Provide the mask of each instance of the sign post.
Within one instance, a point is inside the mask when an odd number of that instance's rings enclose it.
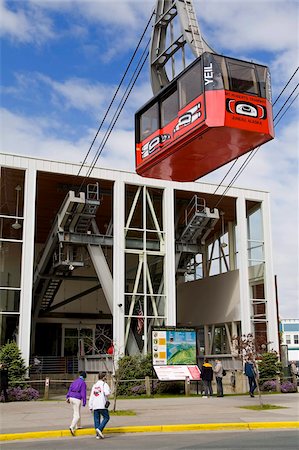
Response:
[[[154,329],[152,332],[152,344],[153,366],[159,380],[164,381],[185,381],[185,392],[190,392],[190,381],[196,380],[196,381],[200,380],[200,371],[197,365],[196,354],[196,331],[193,329],[166,328]]]

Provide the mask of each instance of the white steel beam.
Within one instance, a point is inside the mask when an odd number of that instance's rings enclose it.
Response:
[[[88,245],[87,247],[96,272],[104,293],[106,299],[111,313],[113,310],[113,282],[111,272],[102,249],[100,245]]]
[[[264,249],[264,258],[265,262],[264,267],[264,286],[266,305],[266,309],[268,341],[271,342],[270,348],[278,352],[279,350],[279,341],[277,321],[277,310],[275,286],[272,249],[272,238],[270,222],[270,209],[269,194],[261,204],[261,210],[263,227]]]
[[[34,246],[35,224],[36,186],[36,170],[33,168],[28,168],[26,172],[24,190],[24,209],[23,232],[22,262],[21,277],[20,313],[19,328],[19,347],[22,353],[26,366],[29,366],[30,348],[31,322],[32,298],[32,286],[34,259]]]
[[[125,349],[124,338],[124,323],[125,299],[124,295],[125,289],[125,237],[124,233],[125,219],[125,182],[118,180],[114,182],[113,195],[113,224],[114,234],[113,257],[113,339],[115,343],[115,354],[116,364],[120,355],[124,354]]]
[[[243,192],[240,192],[236,202],[236,214],[237,218],[236,237],[236,242],[238,254],[239,277],[240,283],[239,282],[240,290],[240,306],[241,324],[242,334],[246,335],[253,332],[251,321],[251,308],[249,292],[248,262],[248,249],[247,230],[246,207],[246,200]]]
[[[176,326],[176,293],[175,270],[175,242],[174,219],[174,190],[170,187],[166,187],[164,191],[163,200],[163,229],[166,230],[165,237],[165,256],[164,277],[165,283],[166,305],[166,325],[171,326]]]

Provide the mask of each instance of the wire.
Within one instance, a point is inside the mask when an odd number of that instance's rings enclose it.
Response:
[[[280,121],[283,117],[294,102],[297,98],[299,95],[299,93],[298,93],[293,100],[288,106],[287,108],[278,120],[275,125],[277,126]]]
[[[298,83],[293,90],[282,106],[276,115],[275,114],[274,120],[275,122],[275,120],[278,116],[291,97],[297,88],[298,88],[299,84],[299,83]]]
[[[289,80],[285,86],[282,90],[278,97],[276,99],[274,103],[273,102],[273,106],[275,105],[287,87],[295,75],[298,70],[299,70],[299,65],[295,70],[292,76],[291,76]]]
[[[85,157],[82,163],[78,172],[77,176],[79,176],[81,171],[83,167],[86,162],[92,148],[104,123],[118,93],[128,72],[131,65],[134,59],[143,39],[151,22],[152,18],[154,14],[154,11],[153,11],[142,34],[130,60],[125,71],[117,88],[102,120],[92,141]]]
[[[100,144],[91,164],[86,175],[83,180],[79,189],[80,190],[84,184],[85,180],[90,176],[98,160],[99,156],[100,156],[109,137],[118,119],[135,84],[146,61],[150,52],[147,50],[148,46],[146,46],[144,51],[140,59],[128,85],[124,93],[117,109],[112,119]]]

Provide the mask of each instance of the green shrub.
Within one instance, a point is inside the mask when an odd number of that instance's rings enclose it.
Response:
[[[184,382],[180,381],[170,381],[168,382],[164,381],[159,383],[157,387],[157,393],[162,394],[179,394],[184,393],[185,387],[185,386]]]
[[[0,351],[0,361],[6,365],[8,370],[9,387],[13,387],[20,386],[24,388],[24,383],[27,369],[25,365],[24,359],[22,357],[21,352],[16,343],[13,341],[3,345]]]
[[[116,375],[117,380],[133,380],[131,381],[119,382],[117,391],[119,395],[131,395],[135,391],[139,391],[138,394],[143,393],[143,389],[139,388],[141,384],[140,381],[133,381],[135,380],[143,380],[147,375],[151,378],[155,377],[152,366],[152,356],[149,354],[145,356],[140,355],[126,356],[120,358],[119,363],[118,369]]]
[[[278,359],[278,356],[276,352],[266,352],[261,355],[261,359],[258,362],[259,377],[262,383],[263,382],[274,379],[279,375],[280,375],[282,370],[282,366]]]

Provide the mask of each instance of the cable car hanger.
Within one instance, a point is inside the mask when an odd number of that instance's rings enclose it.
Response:
[[[182,50],[182,57],[183,67],[186,68],[184,47],[187,43],[196,59],[205,52],[214,52],[210,46],[206,43],[201,34],[192,0],[157,0],[155,11],[156,11],[156,20],[153,27],[150,48],[151,84],[154,95],[158,93],[163,87],[169,85],[170,81],[166,71],[166,65],[171,58],[172,64],[172,73],[174,78],[174,56],[178,51]],[[180,23],[181,33],[178,37],[174,37],[173,28],[174,28],[173,21],[177,15]],[[168,33],[171,40],[170,45],[166,48]]]
[[[151,79],[154,96],[135,114],[135,149],[136,171],[140,176],[177,181],[193,181],[211,172],[268,141],[274,138],[274,130],[272,113],[270,73],[266,66],[216,54],[202,37],[191,0],[158,0],[156,6],[156,21],[153,29],[150,49]],[[188,43],[196,59],[176,76],[174,55],[181,49],[183,64],[185,68],[185,45]],[[178,16],[182,33],[175,39],[173,19]],[[171,62],[171,71],[169,67],[168,62]]]

